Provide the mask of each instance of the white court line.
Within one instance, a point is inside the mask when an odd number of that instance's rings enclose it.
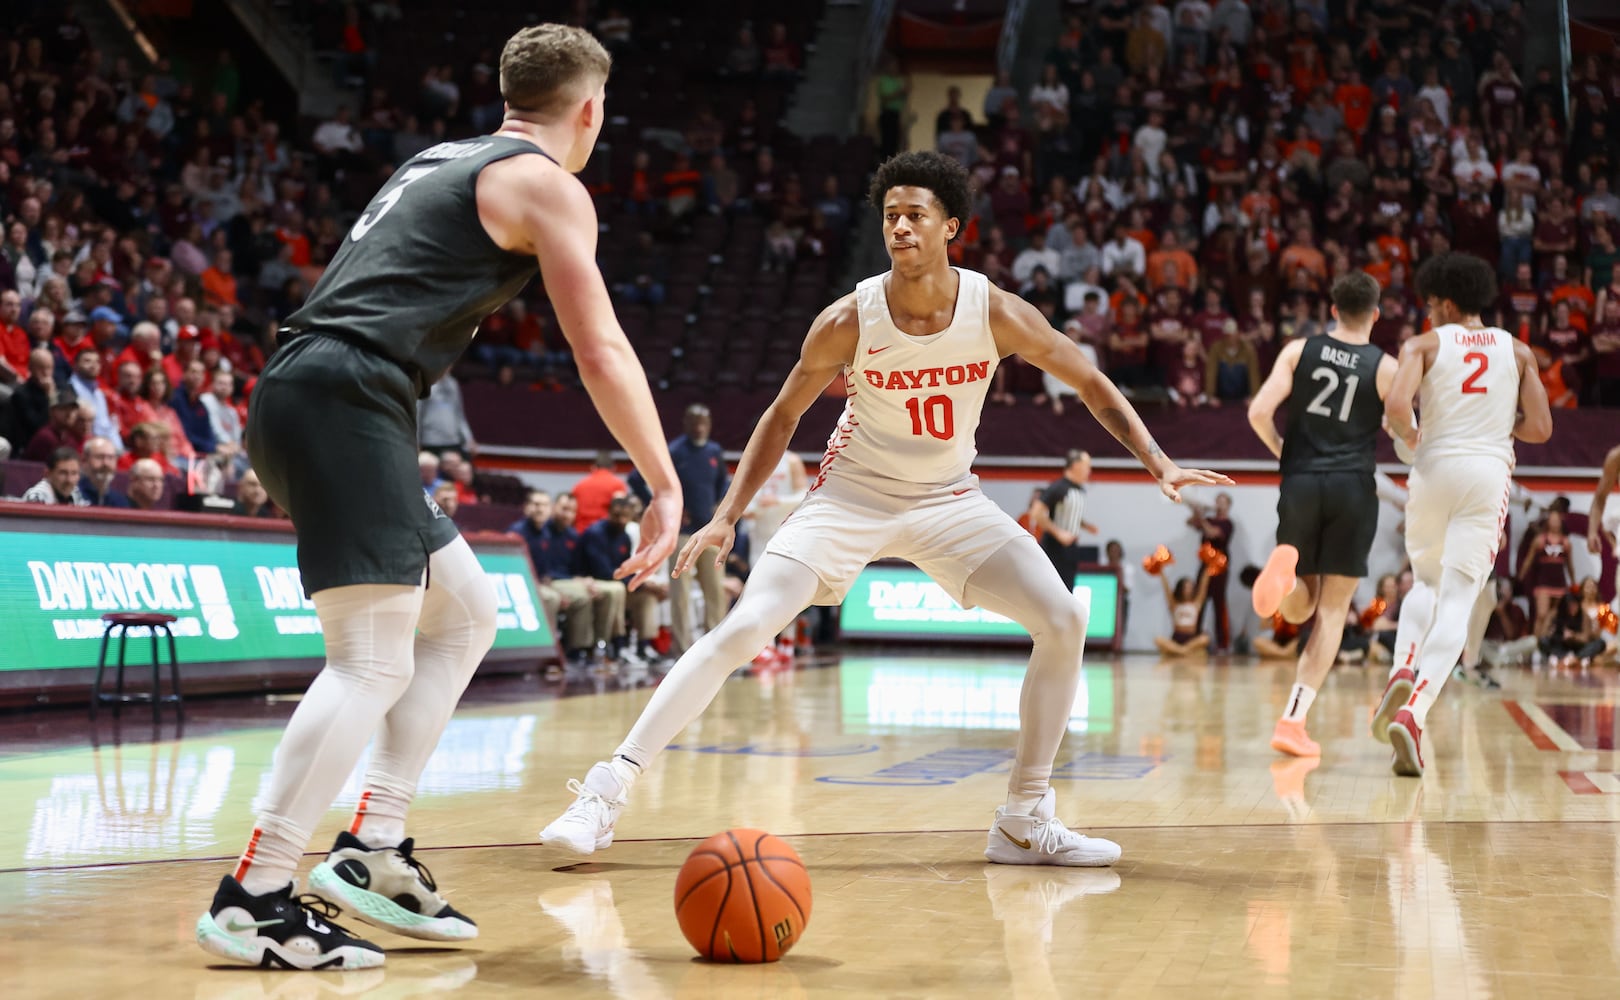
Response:
[[[1606,772],[1587,771],[1582,773],[1604,794],[1620,794],[1620,775]]]
[[[1520,701],[1519,705],[1522,710],[1560,750],[1568,752],[1579,752],[1586,749],[1539,707],[1530,701]]]

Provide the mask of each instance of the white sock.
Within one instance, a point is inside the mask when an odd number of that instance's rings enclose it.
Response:
[[[1308,712],[1316,696],[1316,690],[1303,684],[1295,683],[1289,697],[1287,709],[1282,717],[1282,721],[1304,723]]]
[[[295,827],[286,821],[265,815],[254,829],[235,871],[235,877],[249,894],[258,895],[283,889],[292,879],[310,835],[309,831]]]

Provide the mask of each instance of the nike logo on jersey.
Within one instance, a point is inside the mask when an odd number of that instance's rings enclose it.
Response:
[[[869,348],[867,352],[868,355],[873,355],[889,349],[894,345],[887,345],[887,346],[875,348]]]
[[[863,373],[868,384],[874,388],[888,390],[905,390],[937,387],[941,385],[959,385],[988,379],[991,361],[983,361],[963,365],[913,370],[898,370],[887,372],[868,370]]]
[[[959,496],[972,491],[973,489],[969,488],[965,489],[953,491],[953,496]]]
[[[1015,845],[1024,850],[1030,850],[1032,846],[1030,840],[1016,838],[1009,834],[1005,829],[998,826],[997,831],[1010,842]]]

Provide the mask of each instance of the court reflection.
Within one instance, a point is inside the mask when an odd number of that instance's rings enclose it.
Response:
[[[1018,730],[1019,704],[1026,664],[1016,660],[991,660],[962,656],[931,656],[925,659],[854,655],[843,657],[838,668],[840,712],[847,732],[884,733],[926,728],[982,730]],[[1068,727],[1070,732],[1107,734],[1115,729],[1115,669],[1106,663],[1084,666]]]
[[[1006,969],[1011,975],[1013,996],[1018,1000],[1073,997],[1073,988],[1061,989],[1050,965],[1055,923],[1060,912],[1083,897],[1104,895],[1120,889],[1121,875],[1109,868],[1056,868],[991,864],[984,867],[985,883],[993,918],[1001,923]],[[1078,939],[1073,934],[1059,942],[1068,951]]]
[[[646,961],[630,946],[620,914],[615,904],[612,884],[605,878],[571,878],[568,882],[541,895],[538,900],[541,910],[569,932],[573,941],[562,946],[561,956],[614,996],[628,1000],[665,1000],[673,995],[653,974]]]

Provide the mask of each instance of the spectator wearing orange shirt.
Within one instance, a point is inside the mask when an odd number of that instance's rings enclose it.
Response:
[[[597,453],[591,472],[581,479],[572,489],[578,507],[574,527],[575,531],[581,531],[606,517],[612,498],[629,494],[629,487],[626,481],[615,473],[613,455],[605,450]]]
[[[234,307],[239,305],[236,280],[232,272],[232,255],[230,250],[221,249],[215,254],[212,265],[203,271],[200,278],[205,300],[208,304],[217,306],[226,305]]]
[[[1340,110],[1345,126],[1359,139],[1370,123],[1374,100],[1373,92],[1363,81],[1359,70],[1350,68],[1346,81],[1335,89],[1334,102]]]
[[[1290,282],[1295,271],[1304,270],[1311,276],[1313,287],[1319,287],[1326,280],[1327,272],[1326,258],[1321,251],[1314,246],[1311,233],[1307,227],[1302,226],[1295,230],[1293,242],[1281,252],[1279,260],[1280,269],[1285,280]]]
[[[30,341],[25,329],[17,323],[21,309],[21,296],[14,290],[0,291],[0,381],[9,384],[19,383],[27,377],[29,355],[31,348]]]
[[[1147,257],[1147,278],[1150,290],[1156,293],[1164,287],[1174,287],[1189,290],[1196,286],[1198,278],[1198,266],[1192,255],[1180,246],[1179,238],[1174,230],[1167,229],[1163,234],[1160,247]]]

